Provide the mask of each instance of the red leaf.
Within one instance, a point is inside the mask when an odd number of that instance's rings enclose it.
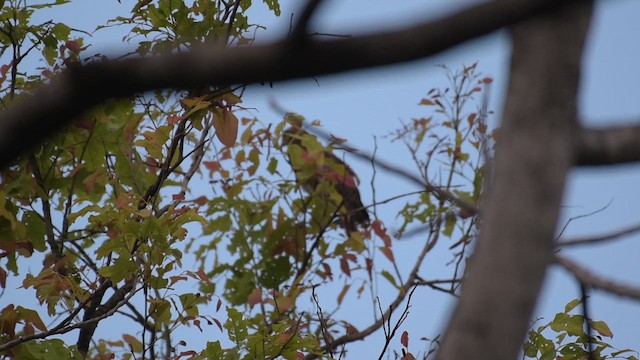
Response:
[[[351,276],[349,267],[348,260],[343,256],[340,260],[340,266],[342,271],[349,277]]]
[[[248,304],[252,307],[257,304],[259,304],[262,300],[262,290],[257,288],[255,288],[251,293],[248,298]]]
[[[218,319],[214,318],[213,319],[213,320],[216,324],[220,330],[221,331],[223,331],[223,328],[220,321]]]
[[[477,114],[475,113],[471,113],[467,118],[467,120],[470,126],[472,126],[474,122],[475,118],[476,120]]]
[[[5,288],[6,287],[6,283],[7,273],[4,269],[0,267],[0,286],[1,288]]]
[[[493,79],[489,77],[486,77],[482,79],[481,82],[485,84],[489,84],[493,82]]]
[[[372,224],[372,227],[376,235],[382,238],[386,233],[386,228],[385,230],[384,226],[380,220],[376,219]]]
[[[405,330],[402,334],[401,339],[401,344],[406,348],[408,348],[409,336],[408,332],[406,331]]]
[[[393,254],[391,248],[384,246],[386,247],[379,247],[379,248],[384,255],[393,263],[395,263],[394,255]]]
[[[203,269],[199,269],[196,274],[197,274],[198,278],[205,282],[209,285],[213,284],[212,283],[206,273],[205,273]]]

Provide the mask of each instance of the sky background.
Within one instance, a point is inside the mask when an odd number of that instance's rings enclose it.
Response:
[[[510,48],[508,34],[503,30],[427,59],[381,69],[364,70],[339,75],[277,83],[272,87],[250,86],[243,99],[245,106],[258,109],[246,115],[256,116],[264,123],[281,121],[281,114],[271,110],[269,102],[274,99],[284,108],[301,114],[310,120],[319,119],[327,130],[341,137],[345,137],[358,148],[372,150],[374,137],[386,134],[412,118],[430,114],[417,104],[431,87],[447,86],[444,74],[436,65],[443,64],[454,70],[478,61],[478,70],[494,79],[490,100],[494,116],[488,120],[494,125],[498,124],[506,91]],[[599,127],[639,121],[640,47],[637,39],[640,34],[640,0],[600,0],[597,4],[585,56],[579,113],[585,124]],[[560,227],[572,217],[592,212],[610,204],[605,210],[589,217],[573,221],[566,230],[564,238],[600,234],[640,223],[640,165],[616,166],[573,170],[567,185]],[[393,2],[378,0],[334,0],[325,2],[313,24],[313,29],[320,32],[352,35],[405,26],[441,16],[477,2],[441,0],[404,0]],[[617,241],[563,252],[595,273],[640,286],[640,233]],[[640,304],[594,290],[590,307],[591,318],[608,322],[615,335],[609,342],[619,348],[640,349]],[[422,336],[432,337],[442,331],[453,305],[450,296],[420,288],[414,298],[410,316],[401,330],[408,330],[412,336],[411,349],[415,353],[425,348],[416,340]],[[69,5],[43,14],[43,19],[55,18],[87,31],[117,15],[126,14],[135,2],[76,0]],[[570,275],[555,266],[549,272],[535,315],[549,321],[569,301],[579,296],[577,285]],[[290,13],[297,11],[301,2],[286,0],[282,2],[282,16],[275,18],[260,4],[250,14],[252,22],[267,26],[267,30],[257,33],[258,42],[268,42],[284,36],[289,26]],[[90,41],[94,52],[117,54],[125,52],[120,32],[108,30],[97,33]],[[378,157],[411,167],[409,155],[403,147],[378,139]],[[377,181],[378,198],[404,191],[418,190],[404,180],[388,175]],[[349,345],[351,358],[378,357],[381,331],[370,340]],[[356,326],[369,324],[371,316],[369,297],[362,297],[368,303],[364,312],[355,300],[345,310]],[[394,215],[403,203],[391,203],[381,215],[389,229],[399,225]],[[401,258],[403,250],[410,255],[420,237],[394,243],[396,258]],[[372,175],[369,164],[348,159],[365,185]],[[440,264],[436,261],[425,265],[422,274],[437,274]],[[371,202],[371,190],[366,186],[360,186],[365,204]],[[0,307],[13,300],[6,293],[0,300]],[[335,296],[326,293],[326,301],[335,301]],[[400,349],[399,339],[392,348]],[[442,264],[451,258],[443,255]]]

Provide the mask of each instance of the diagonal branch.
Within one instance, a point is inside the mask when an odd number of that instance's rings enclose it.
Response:
[[[563,267],[572,274],[582,283],[620,296],[632,298],[640,301],[640,288],[614,282],[593,274],[588,270],[565,257],[557,256],[555,258],[555,262]]]
[[[47,85],[30,96],[25,95],[0,115],[0,169],[8,166],[21,154],[95,105],[107,99],[126,97],[139,92],[162,88],[193,88],[212,85],[244,84],[292,79],[400,63],[427,57],[504,27],[579,0],[515,0],[506,2],[490,2],[474,6],[442,19],[403,29],[353,38],[324,41],[308,41],[302,50],[285,41],[263,46],[224,48],[212,45],[192,52],[148,58],[104,62],[72,67],[60,74]]]

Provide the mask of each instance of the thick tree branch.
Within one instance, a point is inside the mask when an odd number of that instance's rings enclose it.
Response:
[[[583,267],[565,257],[557,256],[555,258],[555,262],[563,267],[572,274],[582,283],[620,296],[632,298],[640,301],[640,288],[614,282],[594,275]]]
[[[576,140],[576,165],[608,165],[640,161],[640,125],[632,125],[613,128],[601,129],[586,129],[581,131],[579,136]]]
[[[577,94],[583,45],[589,25],[592,6],[590,1],[516,26],[512,29],[513,47],[509,87],[500,138],[497,142],[493,181],[481,209],[483,217],[480,234],[467,276],[463,281],[460,300],[445,335],[437,359],[511,360],[518,357],[547,267],[553,257],[553,242],[566,175],[573,163],[573,145],[571,141],[577,130]],[[506,5],[509,1],[496,2]]]
[[[302,49],[285,41],[265,46],[226,48],[214,46],[183,54],[159,56],[151,58],[104,62],[74,67],[60,74],[49,84],[30,96],[24,96],[0,115],[0,169],[9,165],[21,154],[93,106],[108,99],[126,97],[139,92],[162,88],[194,88],[203,86],[285,80],[405,62],[429,56],[522,20],[578,0],[514,0],[506,2],[492,2],[474,6],[443,19],[405,29],[372,35],[326,41],[308,41]]]

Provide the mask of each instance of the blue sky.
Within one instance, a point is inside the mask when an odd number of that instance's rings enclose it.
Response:
[[[312,119],[320,119],[326,129],[363,149],[372,149],[372,137],[385,134],[399,126],[399,121],[427,115],[417,104],[430,88],[445,85],[444,73],[434,65],[444,64],[453,69],[478,61],[480,71],[495,79],[491,96],[491,106],[497,116],[491,119],[495,125],[505,96],[508,72],[509,50],[508,33],[500,31],[428,59],[382,69],[364,70],[338,76],[325,76],[315,80],[305,79],[275,84],[273,88],[253,86],[247,92],[244,99],[245,106],[258,108],[251,114],[266,123],[280,121],[280,115],[270,109],[269,102],[273,98],[283,107]],[[584,63],[584,76],[580,97],[580,115],[591,126],[606,126],[640,119],[640,101],[637,90],[640,83],[640,44],[638,46],[640,2],[631,0],[600,0],[597,5]],[[636,165],[574,170],[571,175],[565,195],[562,225],[570,217],[591,212],[611,203],[607,209],[595,215],[572,222],[566,232],[566,237],[604,233],[640,222],[640,192],[636,189],[640,181],[640,167]],[[394,2],[378,0],[327,1],[314,24],[314,29],[326,33],[355,34],[403,26],[443,15],[457,8],[476,3],[471,1],[409,0]],[[568,255],[596,273],[640,286],[640,234],[610,243],[567,251]],[[591,302],[591,317],[607,321],[615,335],[611,343],[619,347],[640,349],[640,304],[596,291]],[[416,339],[421,336],[432,337],[442,330],[452,305],[449,297],[425,289],[416,293],[411,314],[403,328],[412,334],[412,350],[422,350]],[[115,15],[124,13],[132,7],[130,0],[121,5],[114,1],[85,1],[74,1],[65,11],[58,11],[48,17],[59,16],[80,28],[89,29]],[[549,319],[570,300],[578,297],[577,285],[562,269],[552,268],[535,314]],[[266,42],[283,36],[289,25],[289,15],[297,9],[301,1],[283,1],[281,18],[266,15],[264,9],[255,11],[253,21],[267,26],[267,32],[258,32],[258,40]],[[108,53],[122,53],[121,34],[107,31],[95,35],[93,51]],[[382,158],[410,166],[408,153],[400,146],[379,140],[378,153]],[[379,332],[372,340],[350,345],[351,355],[366,358],[378,354]],[[408,182],[386,175],[378,184],[380,197],[410,188]],[[345,310],[356,324],[366,325],[372,315],[369,306],[363,312],[356,301]],[[350,160],[365,184],[372,174],[369,165]],[[382,215],[388,227],[393,229],[395,213],[401,204],[388,206]],[[416,246],[410,242],[394,244],[397,257]],[[437,271],[437,259],[434,264],[426,264],[424,272]],[[371,199],[370,189],[362,188],[365,203]],[[326,299],[336,298],[327,293]]]

